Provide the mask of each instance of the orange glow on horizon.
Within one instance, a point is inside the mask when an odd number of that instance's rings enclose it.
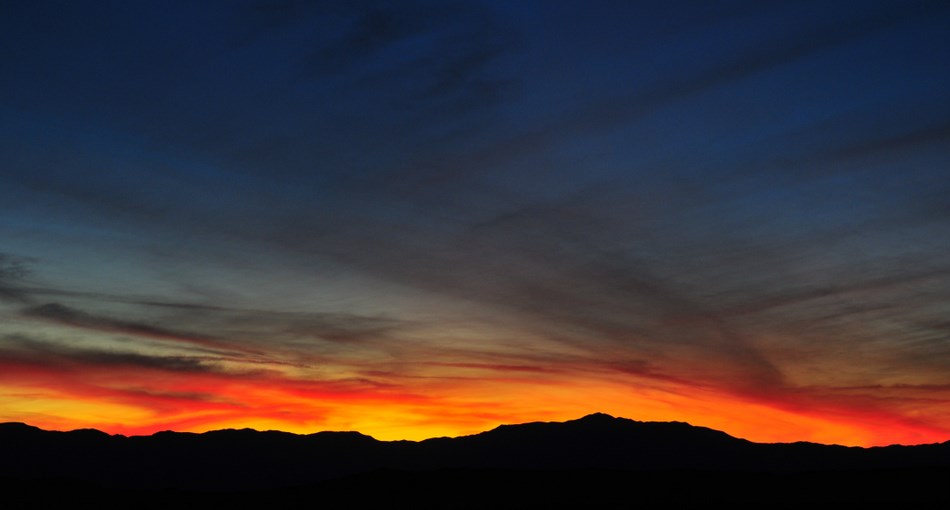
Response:
[[[579,378],[460,381],[400,386],[369,386],[343,381],[312,381],[288,378],[278,373],[262,373],[252,377],[232,377],[210,373],[176,374],[172,379],[157,371],[110,370],[92,374],[8,365],[0,377],[0,421],[23,421],[41,428],[60,430],[95,428],[114,434],[145,435],[164,430],[199,432],[232,427],[310,433],[326,430],[355,430],[382,440],[420,440],[433,437],[475,434],[501,425],[537,421],[565,421],[598,411],[640,421],[679,421],[720,430],[734,436],[757,442],[784,442],[805,441],[853,446],[945,442],[950,436],[945,430],[876,410],[818,410],[810,412],[752,400],[709,389],[685,387],[668,382],[637,385],[593,378]]]

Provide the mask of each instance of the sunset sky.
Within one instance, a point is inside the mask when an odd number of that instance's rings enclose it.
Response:
[[[685,421],[756,441],[811,441],[852,445],[918,444],[950,439],[950,1],[392,1],[75,2],[67,0],[2,2],[0,16],[0,419],[60,430],[91,427],[122,435],[248,427],[291,431],[358,430],[382,440],[473,434],[506,423],[568,420],[598,411],[642,421]]]

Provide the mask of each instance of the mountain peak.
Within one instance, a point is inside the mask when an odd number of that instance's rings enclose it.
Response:
[[[4,422],[0,424],[0,431],[42,431],[40,428],[20,422]]]
[[[612,422],[624,419],[618,418],[608,414],[600,412],[596,412],[584,416],[574,421],[581,422],[598,422],[596,423]]]

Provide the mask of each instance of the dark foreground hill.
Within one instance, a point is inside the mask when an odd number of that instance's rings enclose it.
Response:
[[[380,441],[355,432],[323,432],[307,435],[247,430],[223,430],[200,434],[163,432],[148,436],[125,437],[92,430],[53,433],[18,423],[0,424],[0,495],[18,507],[57,508],[84,506],[127,508],[356,508],[402,506],[438,508],[549,508],[553,507],[686,508],[710,504],[754,504],[778,509],[833,502],[837,507],[900,506],[950,502],[950,442],[930,445],[853,448],[806,443],[760,444],[735,438],[721,432],[682,423],[641,422],[597,414],[568,422],[507,425],[477,435],[420,441]]]

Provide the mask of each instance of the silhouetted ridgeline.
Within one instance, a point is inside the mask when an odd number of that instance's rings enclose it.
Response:
[[[947,501],[946,481],[950,479],[950,442],[930,445],[859,448],[810,444],[760,444],[738,439],[721,432],[682,423],[642,422],[596,414],[568,422],[507,425],[477,435],[420,441],[380,441],[355,432],[323,432],[305,435],[247,430],[223,430],[199,434],[162,432],[149,436],[114,436],[93,430],[52,432],[17,423],[0,424],[0,479],[6,494],[55,506],[63,494],[86,496],[102,504],[104,495],[118,505],[143,505],[143,499],[159,507],[180,505],[182,498],[193,503],[227,503],[231,497],[242,503],[316,497],[379,503],[401,501],[418,505],[448,503],[442,498],[462,498],[450,507],[538,503],[549,497],[551,504],[577,499],[577,505],[616,502],[618,498],[656,505],[705,501],[771,501],[770,505],[800,503],[822,486],[826,498],[838,497],[841,502],[870,501],[876,502]],[[487,501],[504,492],[507,499]]]

